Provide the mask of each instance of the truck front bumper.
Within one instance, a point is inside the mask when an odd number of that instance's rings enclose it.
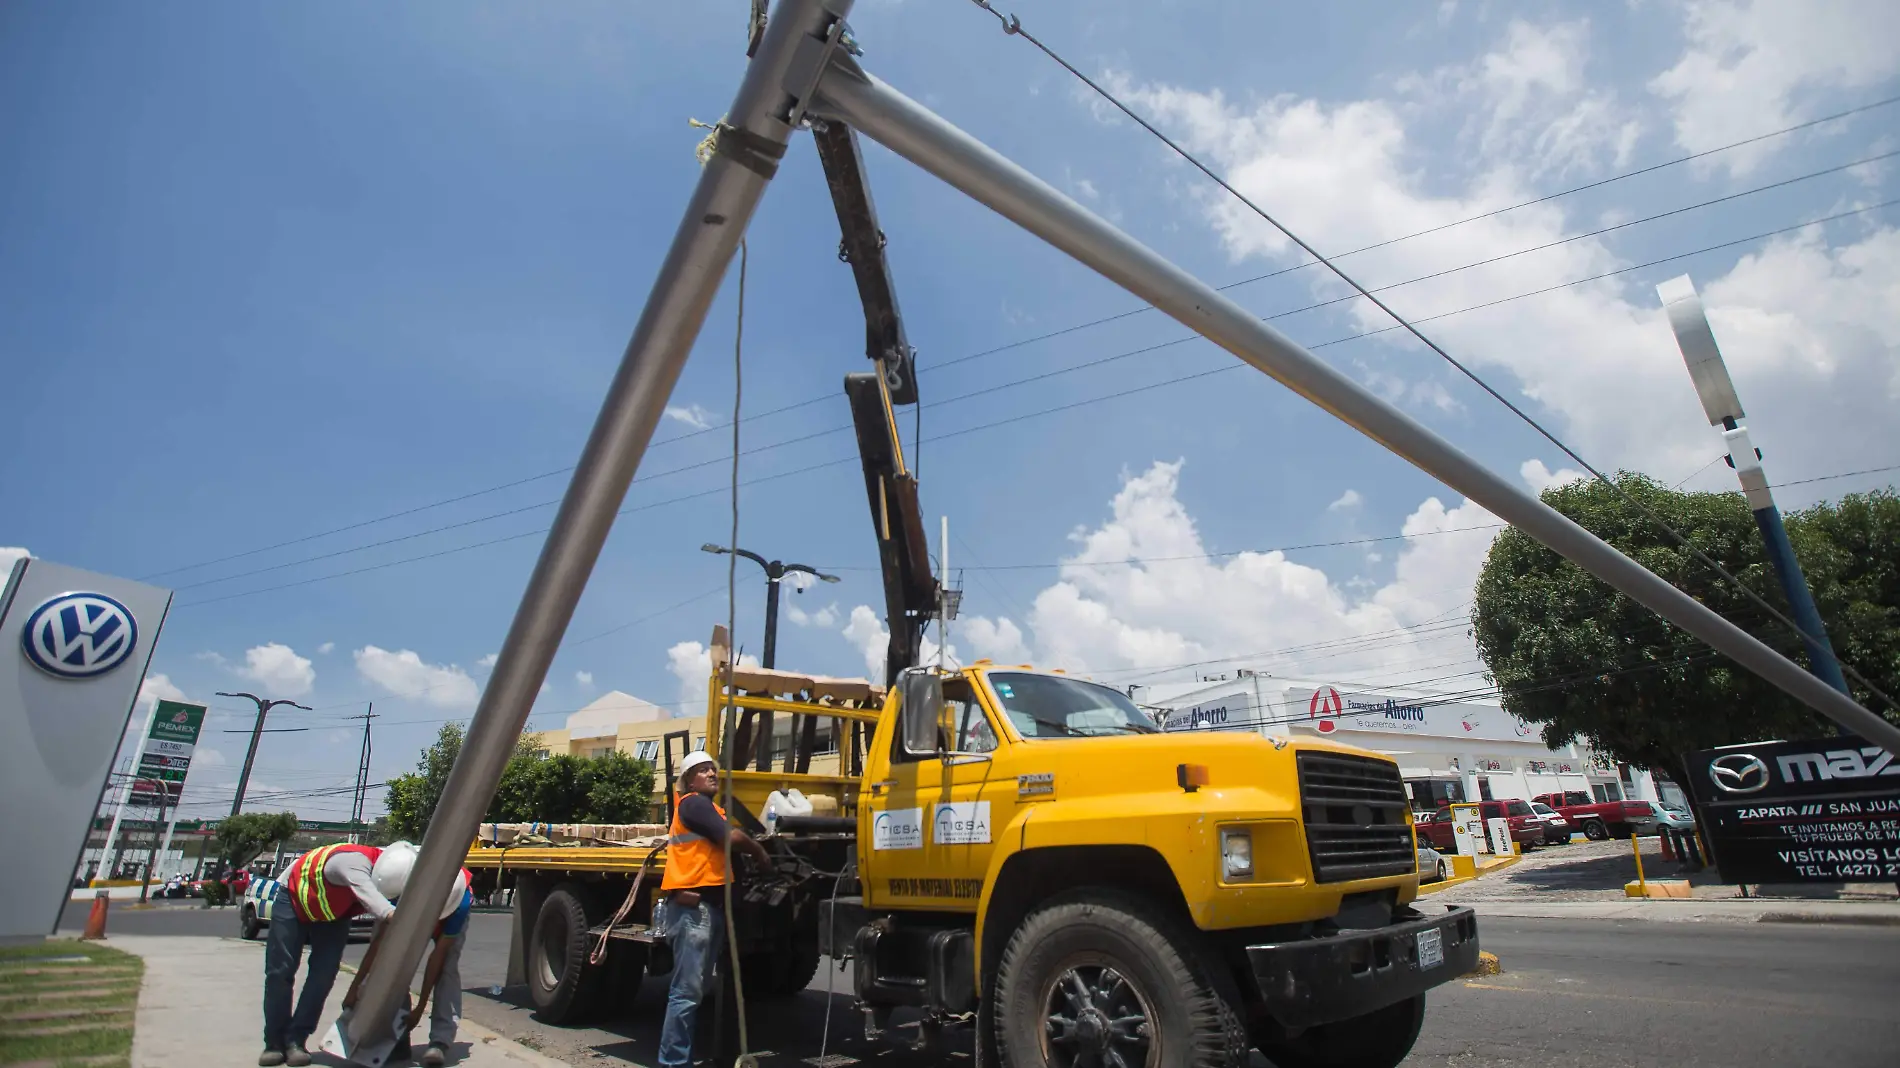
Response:
[[[1414,913],[1384,927],[1346,930],[1325,937],[1247,946],[1245,951],[1265,1008],[1283,1028],[1298,1029],[1354,1018],[1406,999],[1471,971],[1478,963],[1479,945],[1475,914],[1470,907],[1455,907],[1425,916]],[[1428,947],[1435,933],[1442,960],[1420,967],[1421,935]]]

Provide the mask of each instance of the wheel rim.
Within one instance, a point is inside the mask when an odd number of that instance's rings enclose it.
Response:
[[[566,970],[566,943],[564,927],[558,916],[551,915],[542,921],[539,950],[536,954],[537,973],[543,989],[552,990],[557,987]]]
[[[1042,1023],[1040,1037],[1044,1062],[1056,1068],[1153,1068],[1161,1062],[1152,1005],[1144,993],[1108,958],[1090,955],[1072,960],[1054,973],[1040,997]]]

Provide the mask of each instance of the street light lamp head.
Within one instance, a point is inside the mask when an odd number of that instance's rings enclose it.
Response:
[[[833,584],[841,582],[840,576],[822,573],[817,576],[821,581]]]
[[[701,546],[701,551],[716,554],[724,554],[729,551],[727,548],[710,543],[706,543]]]

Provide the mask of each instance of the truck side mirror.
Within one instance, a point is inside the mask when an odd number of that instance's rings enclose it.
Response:
[[[941,751],[940,719],[944,703],[942,681],[934,672],[926,669],[910,669],[900,679],[901,709],[901,737],[906,754],[922,757],[935,756]]]

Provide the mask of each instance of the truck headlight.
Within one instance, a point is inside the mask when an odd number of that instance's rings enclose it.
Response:
[[[1244,829],[1222,829],[1220,833],[1223,874],[1227,880],[1249,877],[1253,874],[1252,837],[1251,830]]]

